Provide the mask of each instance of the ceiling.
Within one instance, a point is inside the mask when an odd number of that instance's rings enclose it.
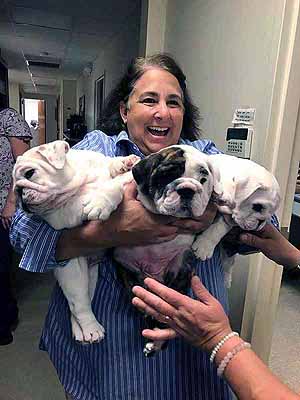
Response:
[[[77,79],[85,67],[87,71],[103,48],[107,46],[114,36],[120,34],[127,26],[128,17],[132,15],[140,15],[140,0],[0,0],[0,42],[1,56],[5,61],[9,69],[9,77],[10,81],[21,83],[25,91],[40,92],[45,88],[58,87],[61,79]],[[45,67],[28,65],[26,60],[51,64],[59,64],[59,68],[49,68],[51,65]]]

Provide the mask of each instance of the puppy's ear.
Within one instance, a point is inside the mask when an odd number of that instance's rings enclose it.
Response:
[[[64,141],[58,140],[44,145],[42,145],[37,148],[37,152],[41,154],[44,158],[46,158],[50,165],[57,169],[61,169],[64,167],[66,159],[66,155],[70,148],[68,143]]]
[[[132,171],[133,176],[136,182],[143,194],[148,195],[149,195],[149,187],[152,174],[152,173],[154,169],[158,164],[161,158],[162,157],[158,154],[152,154],[154,155],[150,155],[143,159],[133,166]]]
[[[222,196],[224,190],[222,185],[221,180],[220,172],[218,167],[213,161],[209,159],[209,155],[208,157],[207,164],[210,171],[211,175],[213,179],[213,195],[214,199],[222,198],[220,197]]]
[[[235,179],[236,188],[235,193],[235,197],[236,203],[240,203],[244,201],[254,194],[256,191],[261,190],[268,190],[268,187],[261,182],[260,182],[254,177],[248,176],[250,177],[236,178]]]

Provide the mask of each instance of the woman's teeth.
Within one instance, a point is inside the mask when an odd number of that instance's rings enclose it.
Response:
[[[153,127],[149,127],[147,128],[152,135],[157,136],[166,136],[169,130],[169,128]]]

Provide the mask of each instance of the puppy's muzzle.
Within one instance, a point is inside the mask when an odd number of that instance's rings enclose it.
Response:
[[[182,199],[187,200],[191,200],[195,194],[196,193],[195,190],[194,190],[190,188],[181,188],[177,189],[177,191],[178,195],[179,194]]]

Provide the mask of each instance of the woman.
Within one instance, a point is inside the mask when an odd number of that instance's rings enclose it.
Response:
[[[12,258],[12,248],[9,241],[9,229],[12,217],[15,212],[16,207],[12,184],[12,172],[14,163],[17,157],[29,148],[29,143],[31,139],[31,135],[29,126],[18,112],[11,108],[7,108],[0,111],[0,345],[5,345],[10,344],[13,340],[11,329],[16,322],[18,317],[18,310],[17,305],[12,293],[10,278],[10,274]]]
[[[165,340],[174,338],[179,334],[195,346],[202,349],[208,353],[223,376],[228,382],[240,400],[293,400],[300,399],[300,396],[294,393],[274,376],[243,340],[233,333],[226,315],[221,305],[206,289],[197,277],[192,278],[192,287],[196,300],[183,295],[151,279],[146,278],[145,283],[151,292],[137,286],[132,289],[136,297],[131,301],[142,311],[169,325],[169,329],[165,329],[160,331],[144,330],[143,335],[147,338],[154,340]],[[299,268],[300,260],[300,251],[292,245],[271,225],[267,225],[257,236],[249,233],[241,235],[241,240],[245,243],[254,245],[258,248],[267,256],[283,266],[289,271]]]
[[[142,354],[143,340],[140,333],[144,324],[143,316],[131,305],[129,297],[116,275],[111,253],[109,250],[99,265],[99,277],[92,305],[96,317],[105,325],[106,337],[98,344],[83,346],[74,342],[71,336],[70,317],[67,303],[59,287],[55,288],[41,340],[41,348],[47,351],[70,398],[81,400],[135,399],[144,400],[163,399],[167,400],[230,399],[231,395],[226,383],[218,378],[205,353],[196,349],[179,339],[170,344],[167,349],[149,360]],[[191,145],[208,154],[219,152],[210,140],[197,140],[199,114],[189,97],[183,72],[171,57],[160,54],[151,57],[135,59],[108,99],[101,125],[102,130],[89,133],[75,148],[96,150],[108,156],[120,156],[135,154],[142,157],[172,144],[183,143]],[[120,245],[142,245],[170,240],[183,231],[200,232],[211,224],[217,211],[211,204],[199,220],[177,220],[171,217],[154,215],[144,209],[136,199],[136,185],[130,184],[126,189],[123,202],[106,222],[92,221],[80,227],[60,232],[55,231],[45,223],[19,212],[14,219],[11,238],[17,250],[24,253],[20,266],[31,271],[44,271],[57,267],[63,267],[69,258],[94,254],[98,248],[111,248]],[[212,259],[206,262],[199,262],[196,266],[197,273],[208,288],[227,310],[227,297],[219,251],[217,247]]]

